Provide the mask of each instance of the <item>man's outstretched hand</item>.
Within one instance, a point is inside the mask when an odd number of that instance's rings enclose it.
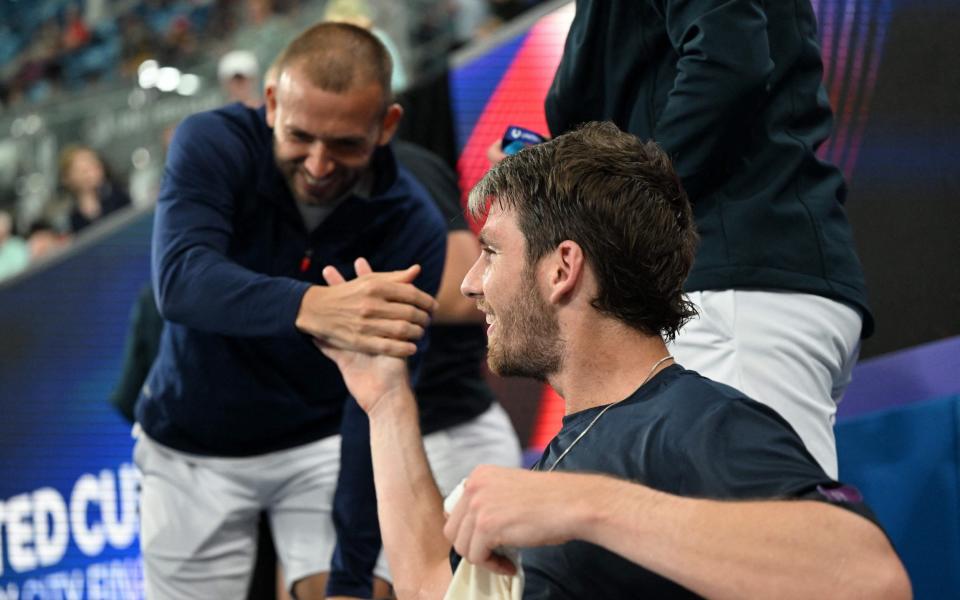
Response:
[[[402,271],[374,273],[365,259],[357,259],[367,266],[363,273],[358,269],[358,278],[348,282],[332,267],[327,267],[323,273],[330,286],[311,286],[303,297],[295,325],[301,331],[311,336],[327,347],[373,354],[384,354],[397,357],[412,356],[416,351],[415,341],[422,337],[429,322],[430,315],[437,305],[433,297],[415,287],[412,283],[421,270],[417,264]]]
[[[325,355],[336,363],[351,394],[368,414],[377,406],[380,400],[394,393],[409,393],[409,382],[406,362],[404,358],[408,353],[373,352],[358,348],[349,348],[338,347],[323,339],[314,338],[314,342]],[[354,263],[358,278],[348,283],[334,267],[328,266],[323,271],[323,275],[331,290],[337,290],[345,288],[358,281],[374,278],[379,275],[395,276],[399,273],[408,274],[414,267],[405,271],[389,273],[374,273],[366,259],[360,258]],[[419,338],[423,333],[424,323],[419,329]],[[417,271],[412,271],[414,277]]]

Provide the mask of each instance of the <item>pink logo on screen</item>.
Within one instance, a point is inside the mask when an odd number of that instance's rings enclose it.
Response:
[[[819,36],[824,66],[824,82],[835,117],[832,135],[817,151],[821,158],[838,166],[849,180],[854,169],[868,118],[887,31],[893,9],[892,0],[814,0],[813,5],[819,22]]]

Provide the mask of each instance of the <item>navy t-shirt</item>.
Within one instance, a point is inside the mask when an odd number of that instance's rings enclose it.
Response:
[[[674,365],[664,370],[620,404],[609,409],[559,463],[557,471],[605,473],[675,495],[719,499],[813,499],[836,503],[875,521],[855,489],[832,481],[819,467],[790,426],[775,411],[744,396],[741,392]],[[655,598],[694,598],[698,595],[601,547],[576,540],[559,546],[522,549],[522,560],[526,578],[524,598],[528,600],[557,599],[650,597]],[[604,407],[597,407],[566,416],[560,433],[552,440],[535,468],[547,470]]]

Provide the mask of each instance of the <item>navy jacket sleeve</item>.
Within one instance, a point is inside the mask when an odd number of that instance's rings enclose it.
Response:
[[[670,155],[692,201],[696,201],[710,184],[710,172],[723,163],[724,156],[737,155],[731,151],[733,145],[746,138],[752,115],[773,69],[767,32],[767,20],[761,0],[662,0],[660,5],[671,44],[679,56],[675,81],[656,125],[653,137]]]
[[[372,574],[382,545],[377,514],[376,494],[374,485],[368,419],[354,399],[350,397],[345,406],[341,429],[341,462],[333,508],[333,517],[338,542],[332,560],[327,589],[327,596],[372,597]],[[391,246],[412,249],[413,263],[420,264],[422,271],[416,282],[417,287],[435,296],[439,288],[445,259],[446,243],[446,230],[443,219],[423,188],[417,182],[407,179],[410,193],[419,198],[407,227],[402,229],[398,238],[391,241]],[[419,345],[419,351],[410,361],[411,383],[416,385],[423,354],[428,341],[425,337]],[[394,264],[389,257],[382,264],[371,264],[375,271],[400,269],[410,265]]]
[[[197,114],[186,119],[178,128],[169,149],[164,178],[156,209],[153,239],[152,271],[158,309],[165,319],[199,330],[240,337],[296,335],[295,320],[303,296],[310,284],[287,278],[269,276],[253,272],[231,261],[226,254],[233,235],[233,220],[239,191],[256,167],[256,141],[233,123],[214,112]]]

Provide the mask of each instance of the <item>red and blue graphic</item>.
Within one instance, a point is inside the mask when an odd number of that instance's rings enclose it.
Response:
[[[824,82],[835,118],[833,135],[819,148],[818,155],[823,159],[838,166],[849,180],[855,166],[868,118],[888,28],[893,12],[893,0],[818,0],[813,4],[819,23],[819,36],[824,67]]]
[[[458,166],[461,187],[465,192],[469,191],[489,168],[485,152],[494,140],[499,140],[509,125],[515,125],[544,134],[549,133],[542,104],[561,58],[566,35],[575,12],[571,3],[542,18],[526,32],[486,55],[455,70],[451,77],[451,92],[460,156]]]

